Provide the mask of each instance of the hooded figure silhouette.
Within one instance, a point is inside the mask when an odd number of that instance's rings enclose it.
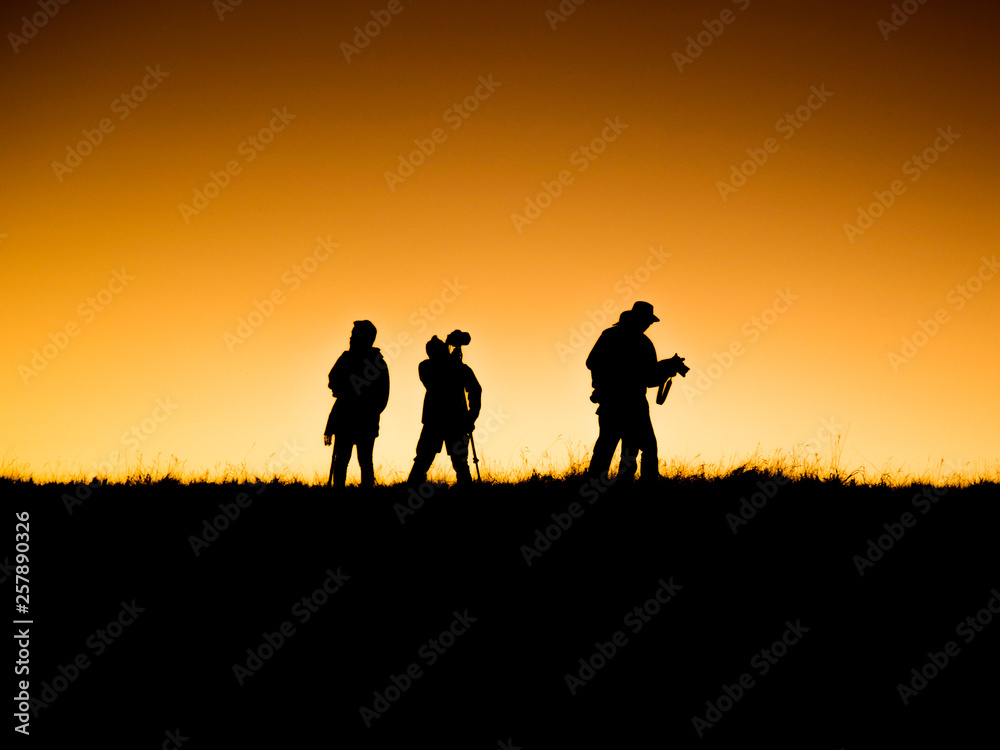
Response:
[[[345,487],[347,469],[355,445],[361,473],[361,487],[374,486],[373,448],[375,439],[378,435],[380,415],[386,406],[390,388],[388,367],[379,349],[373,346],[377,332],[375,327],[368,319],[354,322],[348,350],[340,356],[329,373],[329,387],[336,400],[330,413],[324,434],[324,445],[330,445],[331,437],[335,436],[331,466],[330,481],[336,489]]]

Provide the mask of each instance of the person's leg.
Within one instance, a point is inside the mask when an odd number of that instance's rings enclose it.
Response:
[[[453,467],[456,473],[456,480],[459,485],[464,485],[471,484],[472,480],[471,473],[468,463],[468,454],[469,438],[468,434],[457,436],[449,436],[445,442],[447,452],[451,459]]]
[[[407,480],[408,484],[423,484],[426,480],[426,475],[435,457],[440,450],[443,440],[440,434],[436,430],[424,425],[418,440],[413,466]]]
[[[622,455],[617,480],[630,482],[634,480],[637,456],[641,451],[642,477],[648,479],[656,479],[658,467],[657,448],[649,413],[648,405],[643,401],[632,405],[623,418],[622,435]]]
[[[622,436],[622,444],[621,457],[618,470],[616,476],[616,483],[625,482],[632,482],[635,477],[637,458],[639,451],[639,445],[632,434],[627,433]],[[645,456],[645,450],[642,455]]]
[[[364,436],[359,436],[356,441],[358,462],[360,467],[361,479],[360,485],[363,487],[373,487],[375,482],[373,460],[373,455],[374,437]]]
[[[657,442],[651,421],[648,408],[637,415],[636,434],[642,452],[640,478],[642,482],[653,482],[659,477],[658,454]]]
[[[605,405],[600,410],[604,413],[599,414],[599,436],[595,444],[592,459],[587,472],[589,476],[607,480],[608,471],[619,441],[622,439],[620,420],[620,416]]]
[[[346,476],[353,449],[354,443],[352,438],[342,433],[335,435],[333,451],[334,479],[333,484],[334,488],[344,488],[346,484]]]

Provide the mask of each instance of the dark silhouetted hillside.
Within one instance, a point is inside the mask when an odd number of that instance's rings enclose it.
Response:
[[[97,740],[102,747],[160,747],[178,729],[185,747],[444,747],[448,748],[717,747],[819,748],[969,746],[982,730],[995,734],[1000,617],[997,485],[955,489],[871,487],[743,473],[717,480],[663,480],[652,487],[598,489],[578,479],[538,479],[514,485],[427,487],[422,505],[404,486],[351,490],[334,499],[326,488],[291,484],[38,485],[4,480],[11,509],[30,512],[31,684],[37,703],[30,734],[38,747]],[[5,591],[13,598],[13,571],[6,570]]]

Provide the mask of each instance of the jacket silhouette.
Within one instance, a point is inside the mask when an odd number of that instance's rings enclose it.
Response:
[[[426,389],[422,413],[423,426],[418,442],[413,466],[408,479],[409,484],[417,484],[426,481],[426,473],[443,444],[451,460],[459,484],[471,483],[471,474],[468,463],[469,436],[481,411],[481,387],[472,369],[461,361],[461,349],[449,354],[447,343],[434,336],[425,347],[429,357],[418,365],[418,374]]]
[[[375,326],[368,321],[355,321],[350,340],[350,348],[339,357],[329,373],[329,387],[336,400],[331,410],[324,434],[324,443],[328,446],[335,435],[331,471],[331,482],[338,488],[345,487],[347,470],[353,450],[356,445],[362,486],[374,486],[373,447],[379,432],[380,416],[387,404],[390,386],[388,367],[379,349],[373,346],[376,334]]]
[[[599,404],[597,411],[600,433],[596,442],[588,474],[605,480],[618,442],[622,441],[622,454],[618,474],[619,479],[634,479],[637,453],[642,452],[641,479],[652,480],[658,476],[657,444],[650,419],[646,388],[659,386],[663,379],[658,368],[655,347],[644,332],[652,322],[658,322],[649,303],[636,302],[632,309],[622,313],[618,323],[602,332],[586,361],[586,366],[591,370],[593,390],[591,401]]]

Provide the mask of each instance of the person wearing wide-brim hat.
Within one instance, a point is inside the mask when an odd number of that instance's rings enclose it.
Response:
[[[609,467],[618,444],[622,441],[622,454],[617,479],[634,478],[637,455],[641,452],[641,480],[648,481],[658,477],[658,456],[656,439],[650,419],[646,388],[660,386],[655,347],[644,333],[652,323],[659,322],[650,303],[637,300],[630,310],[622,312],[618,322],[602,333],[585,362],[592,375],[593,394],[590,401],[598,403],[599,433],[588,472],[591,477],[607,480]]]

